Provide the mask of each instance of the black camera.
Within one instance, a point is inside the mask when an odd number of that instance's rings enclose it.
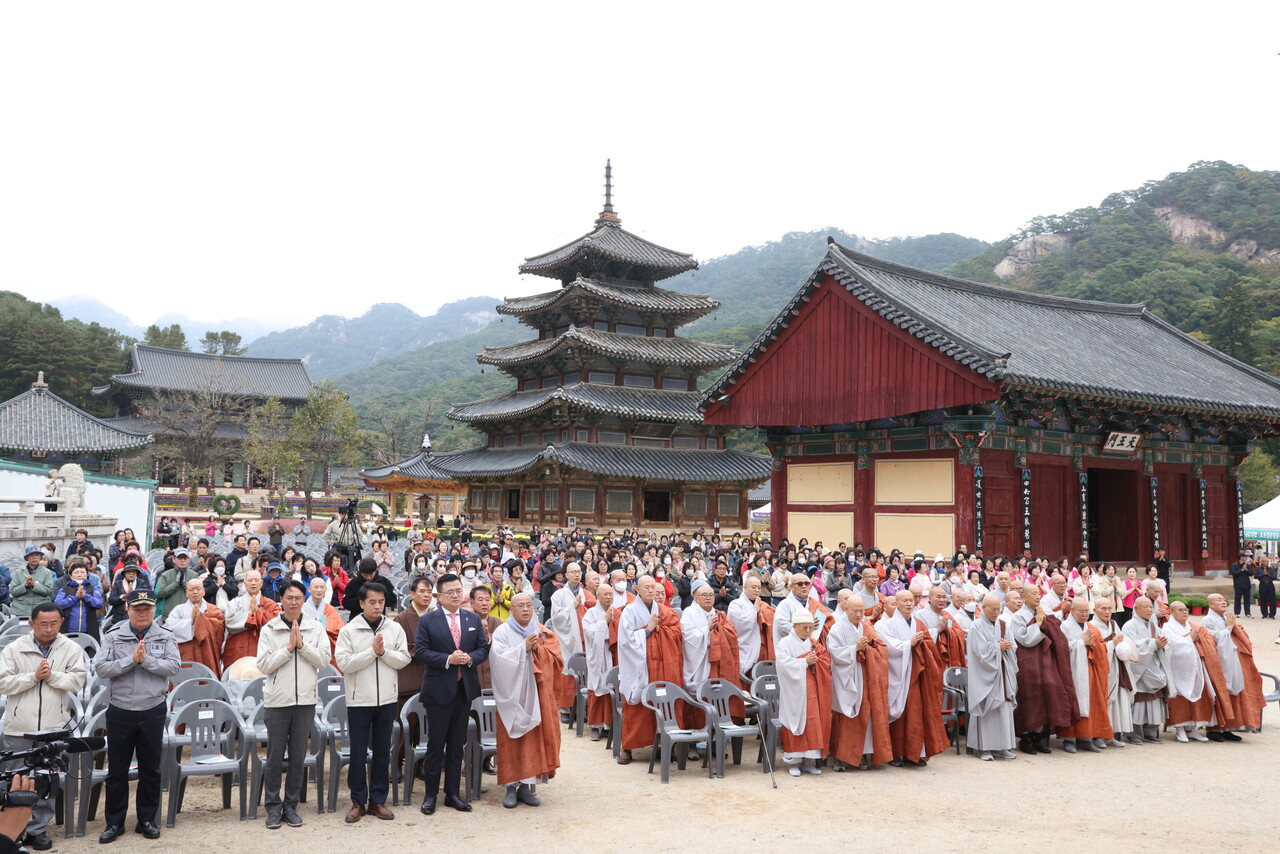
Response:
[[[26,733],[23,737],[37,743],[27,750],[0,752],[0,766],[22,759],[24,767],[0,772],[0,808],[34,806],[37,800],[57,797],[59,789],[58,773],[67,771],[69,754],[104,749],[106,742],[102,737],[81,738],[72,736],[72,730],[64,729]],[[20,774],[29,777],[36,784],[33,792],[9,792],[14,776]]]
[[[352,498],[348,500],[345,508],[345,512],[349,518],[355,518],[357,514],[358,502],[358,498]]]

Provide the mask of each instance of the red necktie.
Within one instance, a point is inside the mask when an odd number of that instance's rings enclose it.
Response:
[[[460,649],[461,637],[460,626],[458,620],[459,618],[457,613],[449,613],[450,623],[450,628],[456,648]],[[459,667],[458,674],[458,680],[461,680],[461,670]]]

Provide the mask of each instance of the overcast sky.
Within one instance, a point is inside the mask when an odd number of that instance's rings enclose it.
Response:
[[[517,296],[554,286],[516,273],[519,262],[586,232],[600,208],[603,161],[613,158],[617,206],[625,228],[705,260],[794,231],[835,226],[872,238],[949,231],[997,241],[1035,215],[1065,212],[1206,159],[1280,170],[1280,126],[1273,98],[1280,75],[1280,3],[777,3],[668,3],[116,2],[0,4],[0,287],[41,301],[80,293],[95,296],[143,324],[173,309],[205,319],[268,314],[290,327],[322,313],[359,314],[374,302],[397,301],[427,315],[443,302],[470,295]]]

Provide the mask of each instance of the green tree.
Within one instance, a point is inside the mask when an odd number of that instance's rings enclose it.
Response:
[[[304,493],[306,516],[311,518],[313,493],[323,484],[330,469],[335,466],[354,465],[360,460],[361,437],[356,413],[343,392],[327,380],[313,388],[305,401],[294,411],[288,412],[279,400],[272,398],[254,411],[249,420],[250,438],[245,452],[251,462],[262,469],[274,469],[278,478],[291,483],[292,488]]]
[[[1239,477],[1243,484],[1244,509],[1247,513],[1271,500],[1280,494],[1280,472],[1271,456],[1261,449],[1257,449],[1239,466]]]
[[[247,348],[241,346],[241,335],[225,330],[217,332],[211,330],[206,332],[200,343],[203,352],[212,355],[235,356],[243,355]]]
[[[153,450],[164,466],[175,468],[188,485],[188,506],[195,506],[200,483],[210,479],[209,471],[214,473],[213,481],[220,480],[223,464],[240,456],[240,443],[235,426],[244,423],[252,408],[252,400],[240,394],[231,382],[210,376],[202,386],[193,391],[159,390],[140,408],[140,415],[153,426],[155,441]]]
[[[1221,352],[1251,365],[1257,356],[1257,344],[1253,335],[1259,321],[1256,296],[1253,287],[1255,280],[1231,275],[1219,291],[1216,303],[1216,315],[1207,328],[1210,344]]]
[[[145,331],[143,343],[152,346],[168,349],[186,351],[190,350],[185,334],[180,325],[176,323],[166,327],[161,327],[155,324],[150,325]]]

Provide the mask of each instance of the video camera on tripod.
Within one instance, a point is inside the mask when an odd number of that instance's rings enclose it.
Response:
[[[34,806],[38,800],[56,797],[58,793],[58,773],[67,771],[69,754],[101,750],[106,746],[104,737],[73,738],[71,729],[26,733],[23,737],[37,743],[26,750],[0,752],[0,766],[19,760],[23,760],[23,767],[0,772],[0,808],[15,806]],[[9,792],[14,777],[20,774],[27,776],[34,781],[35,790],[30,792]]]

